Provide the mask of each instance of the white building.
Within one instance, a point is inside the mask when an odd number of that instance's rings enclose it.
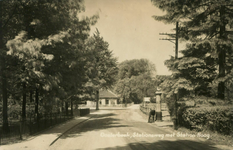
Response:
[[[112,106],[117,105],[121,102],[118,101],[120,101],[120,97],[111,91],[109,90],[100,90],[99,93],[99,105],[102,106]],[[87,106],[95,106],[96,104],[96,102],[94,101],[87,101]]]

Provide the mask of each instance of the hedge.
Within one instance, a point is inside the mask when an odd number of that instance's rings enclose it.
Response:
[[[191,129],[196,128],[202,129],[200,130],[206,129],[214,131],[216,131],[223,134],[228,135],[233,133],[233,107],[231,106],[213,106],[211,107],[206,107],[190,108],[186,109],[183,113],[182,118],[185,122],[186,128],[187,126]]]

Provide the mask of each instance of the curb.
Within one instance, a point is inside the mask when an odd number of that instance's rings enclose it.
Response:
[[[82,123],[86,122],[87,121],[93,117],[90,117],[76,124],[70,128],[68,129],[60,135],[54,140],[51,142],[49,146],[51,146],[60,138],[66,133],[73,129],[74,128]]]
[[[62,124],[62,123],[66,123],[74,119],[75,117],[74,115],[73,118],[67,120],[58,124],[56,124],[52,126],[51,126],[48,128],[40,131],[36,133],[35,133],[29,137],[25,139],[21,140],[23,141],[27,141],[31,140],[35,138],[44,132],[49,130],[53,128]],[[52,143],[55,143],[63,134],[64,136],[64,133],[68,132],[69,129],[63,133],[50,144],[51,147]],[[89,118],[75,125],[75,126],[81,123],[90,119],[92,117],[89,117]],[[80,118],[85,116],[81,116],[77,115],[79,116],[75,116],[79,118]],[[89,115],[92,113],[90,111],[90,114],[86,114]],[[96,110],[93,110],[94,113]],[[88,117],[87,115],[86,117]],[[73,128],[72,126],[71,128]]]

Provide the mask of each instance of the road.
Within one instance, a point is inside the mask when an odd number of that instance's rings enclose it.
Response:
[[[128,109],[111,109],[99,110],[93,117],[86,121],[76,126],[59,138],[54,144],[49,147],[50,150],[75,150],[100,150],[104,149],[109,150],[117,149],[132,150],[173,150],[216,150],[219,149],[215,147],[208,142],[207,137],[201,138],[194,137],[195,135],[187,134],[183,133],[183,134],[176,133],[169,128],[164,127],[159,127],[154,124],[147,123],[146,118],[141,115],[138,108],[138,105],[134,105]]]

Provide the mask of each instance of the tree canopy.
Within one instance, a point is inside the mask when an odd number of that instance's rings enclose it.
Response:
[[[154,5],[166,13],[162,16],[153,16],[156,20],[165,22],[166,23],[174,23],[179,22],[178,36],[180,40],[187,42],[186,48],[180,52],[184,55],[177,59],[172,58],[166,61],[168,68],[173,71],[173,77],[169,82],[168,86],[172,87],[170,91],[176,93],[180,89],[185,89],[193,92],[197,95],[215,96],[211,91],[215,90],[217,84],[217,89],[216,93],[218,98],[224,99],[226,91],[232,83],[232,67],[233,63],[232,59],[233,43],[232,31],[233,21],[232,17],[233,11],[233,2],[228,0],[219,0],[221,1],[213,0],[187,0],[183,1],[177,0],[170,0],[166,1],[160,0],[152,0],[153,5]]]
[[[57,1],[37,0],[4,0],[0,1],[1,19],[1,26],[0,30],[2,34],[0,39],[1,75],[0,77],[1,81],[1,94],[3,105],[3,128],[7,130],[8,122],[7,110],[8,104],[8,98],[12,98],[16,101],[22,102],[22,117],[26,117],[26,105],[29,101],[26,97],[30,97],[30,102],[35,102],[35,113],[38,113],[38,105],[44,106],[49,104],[51,108],[47,110],[52,112],[54,108],[62,107],[64,101],[67,103],[71,100],[77,95],[85,92],[85,86],[89,79],[88,64],[96,64],[92,54],[99,55],[102,60],[100,61],[103,65],[106,61],[107,66],[96,68],[101,70],[100,78],[105,80],[103,86],[110,86],[114,81],[110,74],[114,74],[114,69],[109,71],[106,67],[114,68],[115,59],[111,61],[112,53],[108,50],[108,46],[107,42],[103,42],[102,38],[98,34],[90,38],[90,26],[97,22],[98,16],[87,17],[80,19],[77,15],[84,10],[83,0],[61,0]],[[101,43],[93,49],[93,43]],[[99,50],[104,48],[102,52]],[[23,97],[21,101],[21,94]],[[33,94],[35,98],[32,98]]]
[[[119,70],[118,73],[117,78],[117,82],[114,87],[116,92],[121,95],[124,99],[126,101],[132,101],[136,103],[138,103],[142,102],[143,98],[143,97],[150,96],[154,96],[155,90],[156,90],[155,85],[155,78],[156,72],[155,65],[150,62],[149,60],[145,59],[135,59],[131,60],[128,60],[124,61],[118,65]]]
[[[117,67],[117,60],[113,55],[111,50],[109,50],[108,46],[109,46],[108,42],[104,41],[103,37],[101,37],[99,32],[97,29],[96,31],[93,36],[92,36],[87,40],[86,45],[86,53],[89,57],[87,59],[87,64],[86,62],[85,68],[87,69],[86,73],[87,77],[86,90],[87,88],[88,93],[93,93],[91,92],[95,91],[96,99],[97,99],[96,104],[96,109],[99,109],[98,104],[99,90],[102,89],[112,88],[113,84],[116,82],[115,77],[117,73],[118,68]]]

